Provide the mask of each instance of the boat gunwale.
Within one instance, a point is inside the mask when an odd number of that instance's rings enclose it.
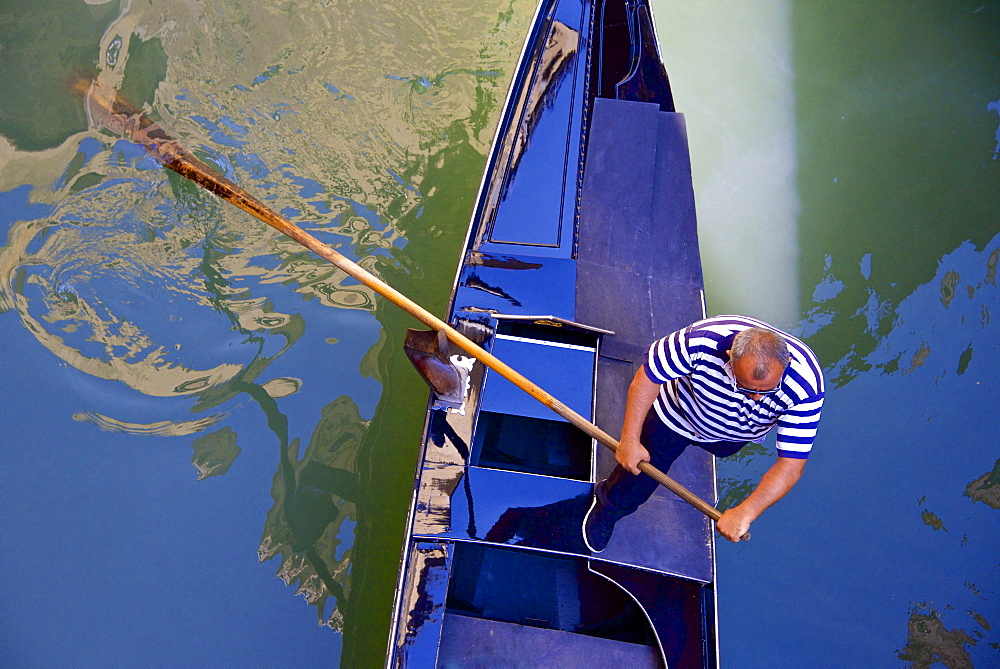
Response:
[[[482,213],[484,196],[502,149],[502,138],[509,129],[527,76],[532,54],[543,28],[541,19],[558,0],[539,0],[525,36],[501,113],[476,195],[476,205],[470,218],[462,244],[462,259],[457,263],[446,311],[446,318],[453,314],[458,284],[466,264],[465,258],[473,232]],[[413,486],[408,510],[396,584],[393,597],[393,606],[386,652],[386,666],[396,655],[403,591],[408,574],[407,566],[412,552],[413,532],[420,478],[427,448],[427,436],[431,419],[434,401],[433,395],[428,395],[419,453],[414,466]]]

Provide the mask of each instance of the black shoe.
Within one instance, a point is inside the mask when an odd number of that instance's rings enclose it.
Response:
[[[590,508],[584,517],[582,527],[583,539],[588,549],[593,553],[600,553],[605,549],[612,535],[614,528],[614,522],[607,519],[597,508],[597,499],[595,495],[592,501]]]

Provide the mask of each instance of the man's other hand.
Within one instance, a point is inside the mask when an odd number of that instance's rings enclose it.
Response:
[[[621,441],[615,455],[616,461],[624,468],[634,474],[639,474],[638,465],[640,461],[650,461],[650,456],[647,450],[636,440],[626,440]]]
[[[749,529],[751,524],[751,519],[746,514],[741,512],[739,507],[734,507],[723,512],[716,524],[717,529],[720,534],[731,542],[739,542]]]

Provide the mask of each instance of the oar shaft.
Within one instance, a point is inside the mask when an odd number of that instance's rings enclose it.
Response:
[[[434,330],[444,331],[451,342],[523,390],[575,426],[613,451],[618,450],[618,441],[502,361],[437,317],[355,263],[275,212],[241,188],[213,170],[193,156],[175,146],[173,151],[153,152],[166,166],[226,200],[299,243],[393,303],[415,318]],[[718,520],[721,513],[684,486],[647,462],[639,462],[639,469],[713,520]]]
[[[615,439],[450,326],[344,256],[293,224],[191,154],[161,127],[116,93],[97,84],[81,80],[77,85],[78,90],[86,95],[89,109],[97,115],[99,122],[141,144],[159,161],[172,170],[224,199],[301,244],[433,329],[445,332],[449,340],[547,406],[575,426],[613,451],[617,450],[619,444]],[[719,520],[720,512],[683,486],[647,462],[640,462],[638,468],[713,520]]]

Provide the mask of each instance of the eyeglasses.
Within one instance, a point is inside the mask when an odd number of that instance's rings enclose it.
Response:
[[[724,367],[732,384],[734,390],[746,395],[755,395],[766,396],[773,395],[779,392],[781,385],[780,379],[778,384],[775,388],[767,390],[759,390],[742,387],[737,381],[730,362],[725,362]]]
[[[758,390],[746,388],[741,386],[737,383],[734,382],[735,389],[739,392],[749,395],[771,395],[776,394],[779,390],[781,386],[768,390]]]

